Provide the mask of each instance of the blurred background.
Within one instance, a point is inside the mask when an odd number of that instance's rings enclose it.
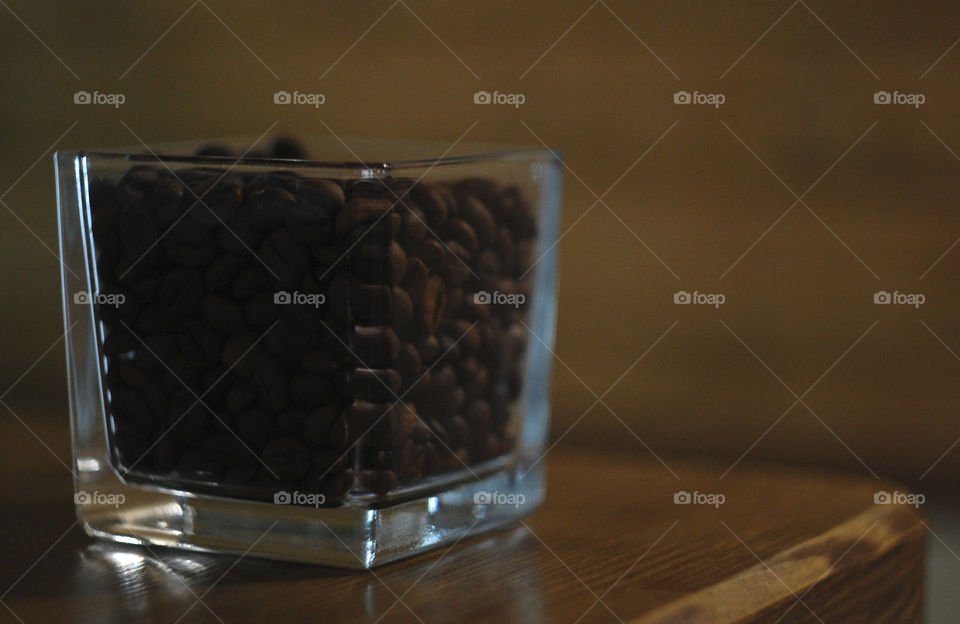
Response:
[[[821,465],[898,479],[924,490],[950,490],[960,467],[960,325],[958,318],[960,149],[959,8],[951,3],[703,2],[490,2],[474,5],[406,0],[355,3],[279,2],[266,4],[189,0],[156,6],[108,1],[57,7],[12,0],[0,10],[3,45],[0,49],[0,257],[3,292],[0,383],[9,411],[67,420],[52,153],[56,149],[132,145],[269,132],[365,137],[522,143],[562,150],[566,158],[559,325],[556,352],[554,437],[570,443],[631,449],[643,454],[690,454]],[[275,104],[273,95],[278,91],[324,94],[320,106]],[[874,304],[878,291],[924,295],[922,306]],[[675,304],[679,291],[723,294],[721,306]],[[523,105],[475,105],[475,92],[523,95]],[[77,91],[123,95],[123,105],[74,104]]]
[[[57,5],[10,0],[0,8],[0,273],[5,301],[0,311],[0,388],[7,418],[50,418],[67,423],[52,152],[57,149],[133,145],[227,136],[296,133],[329,136],[524,143],[564,151],[566,166],[553,436],[565,443],[634,450],[637,454],[713,456],[735,469],[740,458],[825,466],[900,480],[941,501],[955,495],[960,459],[960,333],[958,318],[960,147],[960,6],[946,2],[622,2],[618,0],[466,4],[405,0],[355,3],[178,1],[154,5],[108,1]],[[282,91],[324,95],[323,105],[276,105],[273,94]],[[123,95],[123,105],[74,104],[77,91]],[[523,105],[474,104],[477,91],[523,95]],[[675,304],[679,292],[724,295],[719,306]],[[874,304],[880,291],[924,296],[922,305]],[[56,442],[47,442],[66,458],[65,440]]]

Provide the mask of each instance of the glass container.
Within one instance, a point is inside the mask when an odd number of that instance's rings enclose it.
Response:
[[[354,568],[371,567],[509,524],[532,512],[544,498],[544,454],[549,418],[549,389],[555,321],[561,165],[557,155],[544,150],[381,141],[277,140],[266,150],[246,149],[243,141],[183,143],[134,149],[62,152],[55,155],[76,511],[89,535],[125,542],[252,555]]]

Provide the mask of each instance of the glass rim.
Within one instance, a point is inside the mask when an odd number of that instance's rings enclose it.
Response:
[[[104,148],[85,150],[59,150],[54,153],[55,159],[100,159],[108,161],[121,161],[136,164],[154,163],[220,167],[236,167],[241,166],[287,168],[306,168],[344,170],[372,170],[387,171],[429,168],[487,162],[532,161],[548,161],[560,165],[565,158],[562,151],[531,146],[518,146],[453,156],[447,155],[434,158],[420,158],[364,161],[359,159],[346,160],[294,159],[259,156],[181,155],[154,152],[142,153]]]

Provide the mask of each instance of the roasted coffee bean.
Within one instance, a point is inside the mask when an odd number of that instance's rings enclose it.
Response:
[[[274,413],[280,412],[287,406],[289,399],[289,393],[286,380],[279,365],[273,357],[260,352],[254,355],[250,364],[251,376],[258,389],[258,401],[263,408]]]
[[[268,292],[261,292],[245,301],[243,309],[244,317],[248,325],[253,327],[262,328],[272,324],[278,318],[278,307],[275,301],[275,294]]]
[[[162,243],[163,248],[169,258],[174,262],[181,265],[193,267],[202,267],[210,263],[217,254],[217,243],[213,236],[207,231],[189,222],[182,221],[171,228],[163,238]]]
[[[404,286],[411,300],[415,302],[422,299],[427,280],[429,277],[429,271],[423,261],[416,257],[408,258],[407,272],[404,278]]]
[[[353,317],[351,302],[351,294],[353,289],[353,285],[350,277],[345,273],[341,272],[334,275],[330,281],[326,307],[328,320],[338,326],[345,326],[351,324]]]
[[[408,293],[403,289],[398,286],[394,286],[391,290],[392,295],[393,313],[389,321],[395,329],[400,330],[409,323],[413,315],[413,303]]]
[[[321,474],[321,478],[331,474],[337,475],[347,469],[347,455],[337,450],[325,449],[321,448],[316,450],[311,453],[311,462]]]
[[[297,204],[297,200],[288,190],[275,186],[265,186],[256,189],[245,198],[240,217],[241,223],[265,229],[279,228],[285,221],[287,211]]]
[[[450,253],[446,255],[443,262],[438,268],[449,284],[454,287],[460,286],[470,278],[473,273],[468,263],[470,255],[466,251],[462,245],[456,241],[449,241],[446,245]]]
[[[397,236],[399,241],[406,247],[414,247],[423,241],[428,232],[425,214],[421,209],[415,206],[411,206],[402,214],[402,222],[400,230]]]
[[[294,289],[302,276],[310,264],[311,256],[308,250],[294,239],[286,228],[274,230],[264,241],[258,251],[258,259],[263,262],[268,271],[279,283],[281,287]]]
[[[225,396],[225,404],[228,411],[232,414],[238,414],[250,406],[255,402],[257,395],[257,389],[255,385],[249,381],[244,379],[236,379],[230,386]]]
[[[465,417],[471,429],[478,438],[484,438],[490,431],[493,421],[493,414],[489,404],[482,400],[478,400],[470,404],[466,410]]]
[[[334,211],[329,205],[307,203],[294,205],[286,212],[286,223],[292,237],[297,241],[304,244],[312,244],[321,243],[330,238],[332,232]]]
[[[285,410],[276,416],[276,423],[279,430],[286,434],[296,435],[299,434],[308,414],[307,409],[297,408],[294,408]]]
[[[393,295],[389,286],[381,284],[370,285],[360,284],[351,293],[351,301],[353,309],[359,322],[375,324],[382,324],[389,323],[394,319],[393,300]]]
[[[445,286],[443,280],[438,276],[432,276],[427,279],[422,296],[421,300],[415,302],[417,310],[418,319],[422,326],[427,332],[431,333],[436,330],[442,312],[444,307],[445,297]]]
[[[414,255],[421,259],[426,266],[432,270],[438,271],[444,266],[448,252],[443,243],[433,238],[426,238],[415,251]]]
[[[349,246],[360,244],[372,244],[380,246],[386,245],[395,239],[399,233],[402,223],[402,218],[398,213],[392,212],[374,221],[358,225],[348,232],[344,239],[344,243]]]
[[[369,227],[389,213],[391,209],[390,200],[359,197],[346,202],[345,206],[336,216],[334,227],[336,234],[341,237],[345,236],[349,231],[358,226],[365,225]]]
[[[263,238],[264,231],[252,225],[241,223],[233,223],[228,227],[220,228],[217,230],[216,239],[219,247],[228,253],[236,255],[250,255],[255,248],[259,245]]]
[[[348,395],[356,397],[361,400],[373,402],[384,402],[396,400],[401,384],[401,377],[395,370],[387,369],[373,369],[359,368],[350,372],[347,376],[345,389]]]
[[[450,447],[459,448],[468,443],[470,435],[470,429],[466,420],[461,415],[454,415],[447,420],[446,424],[446,428],[449,438]]]
[[[214,328],[228,335],[238,334],[244,330],[246,325],[242,310],[235,302],[217,294],[209,293],[200,301],[200,310],[207,323]]]
[[[356,401],[345,411],[345,416],[353,441],[362,440],[365,445],[377,448],[388,448],[397,430],[397,415],[391,408],[390,403],[370,403],[362,401]]]
[[[336,405],[328,405],[310,411],[304,421],[302,428],[302,437],[310,446],[317,447],[321,446],[332,447],[340,446],[332,443],[331,429],[340,416],[340,408]]]
[[[392,467],[399,480],[404,481],[421,477],[423,467],[425,460],[425,450],[423,446],[419,445],[409,438],[404,442],[400,448],[392,453]]]
[[[292,400],[297,405],[306,408],[314,408],[330,402],[334,399],[333,389],[327,378],[317,375],[296,375],[290,380]]]
[[[311,466],[309,450],[304,442],[298,438],[290,436],[276,438],[268,443],[262,450],[262,459],[270,469],[280,480],[295,480],[303,478],[309,473]]]
[[[448,206],[446,202],[436,186],[426,183],[421,183],[412,188],[410,195],[421,208],[426,216],[428,225],[432,228],[435,229],[443,225],[447,218],[448,210]]]
[[[354,354],[363,366],[377,368],[393,366],[399,350],[399,341],[391,326],[357,326],[352,336],[351,347]]]
[[[481,201],[472,196],[461,196],[458,202],[459,212],[458,217],[471,225],[480,246],[485,247],[492,245],[496,238],[496,223],[491,213]]]
[[[230,337],[225,342],[221,354],[221,361],[225,367],[235,373],[242,376],[249,376],[251,373],[251,362],[253,358],[251,356],[256,344],[256,336],[246,333]]]
[[[301,367],[308,373],[326,378],[330,378],[336,372],[341,368],[341,362],[334,357],[333,353],[323,349],[318,349],[306,353],[301,357],[300,362]]]
[[[275,434],[276,428],[272,419],[266,411],[256,407],[243,412],[239,415],[236,422],[236,431],[243,439],[255,449],[261,449]]]
[[[441,353],[439,341],[435,336],[429,335],[417,347],[421,361],[428,364],[432,363]]]
[[[246,258],[229,254],[219,254],[205,269],[204,274],[206,287],[212,290],[221,291],[231,286],[235,278],[239,272],[247,262]]]
[[[477,251],[479,245],[477,235],[471,226],[465,221],[459,218],[450,220],[445,226],[445,230],[452,239],[460,243],[471,258]]]
[[[302,178],[298,180],[296,189],[298,194],[307,202],[315,205],[339,209],[345,202],[344,192],[341,186],[330,180],[319,178]]]

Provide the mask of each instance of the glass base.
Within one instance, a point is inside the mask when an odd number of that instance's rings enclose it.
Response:
[[[76,504],[78,516],[89,535],[129,544],[144,544],[210,552],[222,552],[356,569],[365,569],[407,557],[508,525],[534,512],[545,496],[545,476],[542,462],[525,474],[527,462],[521,461],[510,469],[436,493],[377,508],[360,502],[336,508],[325,508],[246,501],[136,486],[117,481],[100,471],[100,479],[81,479],[80,490],[88,493],[87,500]],[[84,490],[84,486],[104,486],[97,490]]]

